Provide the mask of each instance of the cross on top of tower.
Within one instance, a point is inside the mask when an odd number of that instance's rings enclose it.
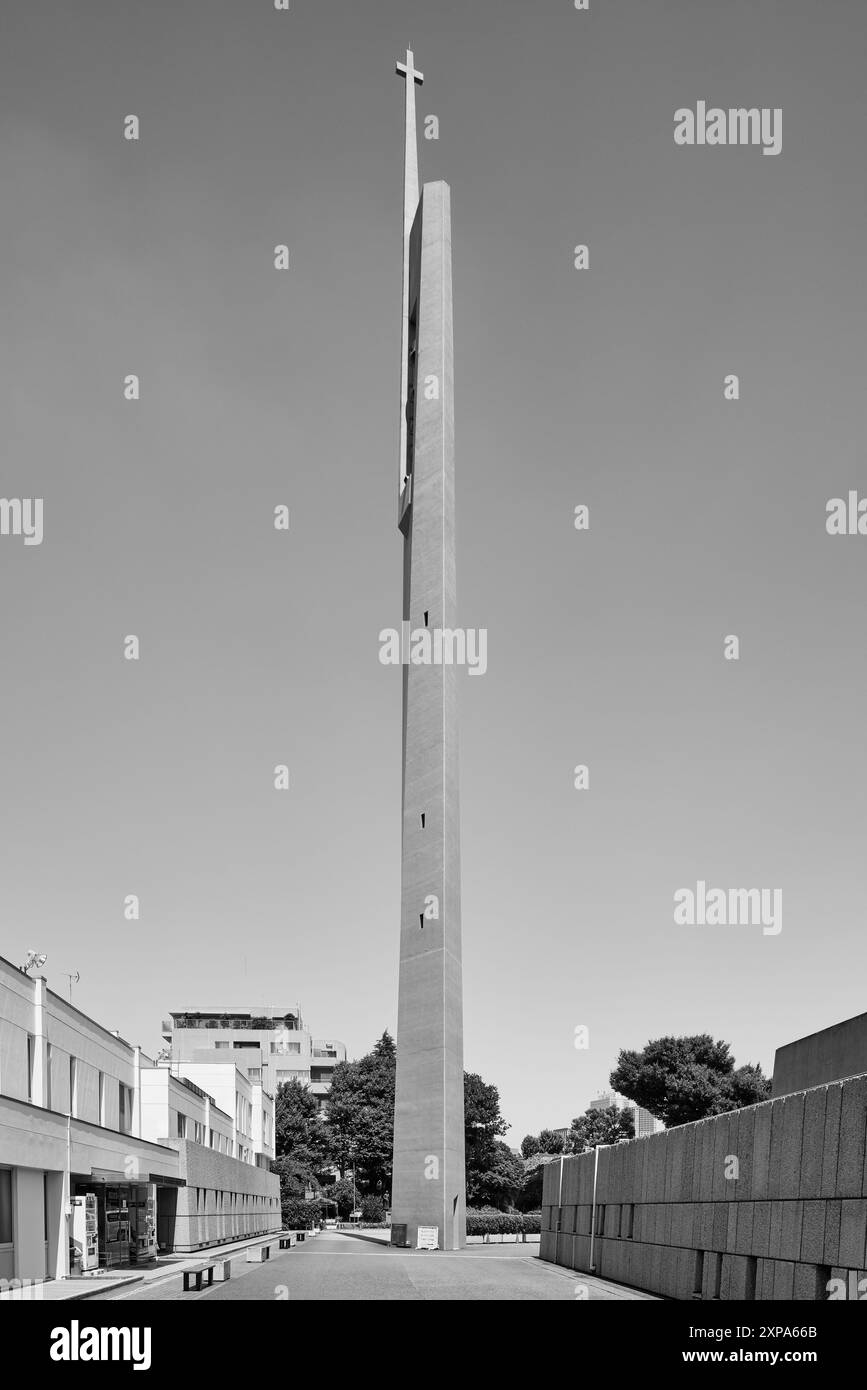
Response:
[[[396,64],[396,72],[408,79],[410,74],[417,85],[422,85],[424,80],[423,74],[414,68],[414,55],[410,47],[407,49],[406,64],[399,61]]]

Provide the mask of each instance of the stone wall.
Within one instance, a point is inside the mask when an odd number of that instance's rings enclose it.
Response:
[[[867,1071],[867,1014],[863,1014],[778,1048],[775,1057],[772,1092],[775,1097],[855,1076]]]
[[[186,1181],[186,1186],[178,1189],[173,1246],[175,1251],[191,1251],[210,1245],[267,1234],[282,1229],[279,1177],[266,1170],[221,1154],[195,1143],[181,1140],[168,1141],[180,1156],[180,1174]]]
[[[832,1296],[856,1298],[867,1279],[867,1179],[865,1175],[865,1136],[867,1132],[867,1075],[863,1075],[547,1165],[543,1181],[541,1257],[577,1271],[591,1272],[591,1224],[595,1218],[593,1274],[676,1299],[824,1299]]]

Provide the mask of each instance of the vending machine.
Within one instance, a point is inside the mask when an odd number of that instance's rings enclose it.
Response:
[[[146,1187],[138,1187],[134,1191],[130,1204],[131,1234],[130,1259],[134,1262],[147,1262],[156,1258],[157,1250],[155,1214],[155,1204]]]
[[[105,1266],[109,1268],[129,1262],[131,1238],[129,1205],[126,1188],[105,1187],[105,1206],[100,1211],[100,1246]]]
[[[83,1271],[99,1268],[99,1254],[97,1212],[97,1201],[95,1193],[88,1193],[81,1196],[76,1196],[71,1199],[72,1218],[72,1239],[75,1265]]]

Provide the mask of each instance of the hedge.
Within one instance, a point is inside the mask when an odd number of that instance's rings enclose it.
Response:
[[[503,1234],[539,1234],[541,1230],[541,1212],[527,1213],[511,1213],[483,1211],[475,1211],[471,1209],[467,1211],[467,1236],[476,1236]]]
[[[323,1203],[315,1199],[308,1201],[302,1198],[290,1198],[283,1201],[282,1206],[282,1223],[284,1229],[310,1229],[318,1225],[322,1215]]]

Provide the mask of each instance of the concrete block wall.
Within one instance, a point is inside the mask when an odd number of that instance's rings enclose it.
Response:
[[[177,1251],[190,1251],[219,1243],[273,1233],[282,1229],[279,1180],[275,1174],[188,1141],[176,1140],[170,1146],[179,1153],[181,1175],[187,1184],[178,1190],[173,1248]]]
[[[859,1296],[859,1281],[867,1279],[867,1073],[601,1150],[549,1163],[543,1176],[541,1258],[671,1298],[740,1300],[825,1299]],[[591,1272],[591,1228],[594,1212],[594,1173],[596,1196],[593,1268]]]

